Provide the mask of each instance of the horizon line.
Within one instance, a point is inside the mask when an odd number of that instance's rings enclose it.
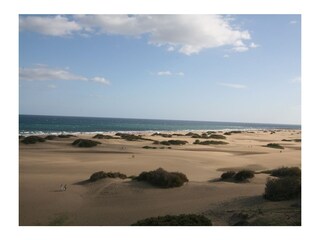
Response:
[[[248,122],[230,121],[204,120],[189,120],[183,119],[185,120],[177,119],[163,119],[143,118],[133,118],[127,117],[129,118],[121,117],[106,117],[86,116],[80,116],[56,115],[36,114],[20,114],[19,112],[19,116],[21,115],[34,116],[38,116],[57,117],[69,117],[88,118],[102,118],[121,119],[125,119],[144,120],[155,120],[174,121],[181,121],[200,122],[207,122],[226,123],[235,123],[254,124],[261,124],[280,125],[284,125],[299,126],[301,127],[302,126],[301,122],[300,124],[286,123],[276,123]]]

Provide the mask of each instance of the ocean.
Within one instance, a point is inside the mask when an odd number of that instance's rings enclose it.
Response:
[[[225,122],[201,121],[164,120],[138,119],[114,118],[82,117],[51,116],[29,115],[19,115],[19,135],[46,134],[60,134],[65,133],[75,134],[88,133],[119,132],[161,131],[181,131],[204,130],[251,130],[264,129],[268,130],[275,129],[301,129],[301,125],[273,124],[249,123]]]

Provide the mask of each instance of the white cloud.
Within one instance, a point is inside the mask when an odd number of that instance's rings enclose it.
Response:
[[[155,75],[162,76],[174,76],[174,75],[182,77],[185,75],[184,72],[177,72],[175,73],[168,70],[166,71],[161,71],[157,72],[157,74]]]
[[[156,73],[158,74],[156,75],[161,76],[171,76],[172,75],[171,71],[160,71]]]
[[[45,35],[58,36],[64,36],[76,33],[86,36],[94,34],[101,34],[131,36],[136,37],[146,36],[149,43],[158,47],[166,47],[167,51],[177,51],[184,54],[189,55],[198,53],[205,49],[221,47],[228,47],[238,52],[243,52],[249,49],[246,42],[251,39],[250,35],[248,30],[242,30],[232,25],[234,19],[219,15],[187,15],[184,14],[180,15],[84,15],[75,15],[70,17],[58,16],[24,16],[20,17],[20,29],[37,32]]]
[[[35,67],[29,68],[20,68],[19,71],[19,80],[39,81],[60,80],[91,81],[104,84],[110,84],[110,81],[102,77],[96,77],[90,78],[70,72],[69,69],[53,68],[51,68],[45,65],[36,65]]]
[[[251,48],[256,48],[261,46],[257,44],[256,44],[253,42],[251,42],[249,46]]]
[[[288,23],[293,24],[297,24],[297,21],[296,20],[292,20]]]
[[[76,32],[77,32],[83,29],[82,28],[79,24],[74,21],[62,16],[58,15],[59,16],[32,16],[20,17],[19,21],[20,29],[20,30],[24,30],[29,31],[40,33],[45,35],[54,36],[64,36],[71,35]]]
[[[92,80],[90,81],[94,81],[95,82],[104,84],[109,85],[110,83],[111,82],[103,77],[94,77],[90,79]]]
[[[241,89],[247,88],[247,86],[239,84],[229,83],[217,83],[221,86],[228,87],[230,88]]]

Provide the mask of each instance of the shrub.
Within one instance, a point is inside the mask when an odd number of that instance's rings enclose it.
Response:
[[[101,144],[101,142],[91,140],[87,139],[78,139],[76,140],[71,144],[79,147],[85,147],[85,148],[89,147],[93,147],[99,145],[97,144]]]
[[[229,179],[233,178],[235,176],[236,172],[234,171],[228,171],[223,173],[222,172],[221,178],[222,180]]]
[[[249,178],[253,178],[254,176],[254,172],[250,170],[242,170],[238,172],[234,175],[234,179],[237,181],[243,181],[248,179]]]
[[[282,177],[284,178],[272,179],[268,179],[267,183],[266,184],[264,197],[269,200],[274,201],[288,200],[291,199],[296,198],[301,196],[301,178],[297,177]]]
[[[283,139],[280,141],[291,142],[293,140],[287,139]]]
[[[119,172],[109,172],[99,171],[94,173],[90,176],[89,181],[93,182],[101,179],[108,178],[119,178],[124,179],[128,177],[126,175]]]
[[[202,215],[190,214],[183,214],[179,215],[170,215],[154,217],[144,219],[136,222],[137,223],[132,224],[132,226],[212,226],[211,220]]]
[[[95,134],[97,135],[93,136],[93,138],[98,139],[118,139],[118,138],[113,136],[100,134]]]
[[[27,144],[34,144],[38,142],[45,142],[45,139],[41,137],[37,136],[30,136],[26,137],[22,140],[21,141],[22,143]]]
[[[146,172],[142,172],[137,178],[138,181],[145,181],[155,186],[163,188],[167,188],[178,187],[183,186],[184,182],[188,182],[188,179],[185,174],[178,172],[168,172],[161,168],[158,169],[153,171]]]
[[[162,141],[158,143],[155,143],[156,141],[153,143],[155,144],[170,145],[184,145],[188,143],[187,141],[179,140],[170,140],[166,141]]]
[[[142,140],[153,141],[153,140],[145,138],[144,138],[140,135],[129,134],[125,133],[117,133],[114,135],[119,136],[123,139],[127,140],[128,141],[135,141]]]
[[[62,134],[57,136],[60,138],[64,138],[77,137],[75,135],[69,134]]]
[[[265,146],[266,147],[280,149],[284,149],[284,147],[276,143],[270,143]]]
[[[236,130],[234,131],[225,132],[224,135],[228,135],[242,133],[242,131],[241,131]]]
[[[197,140],[192,144],[210,145],[220,145],[227,144],[229,143],[222,141],[218,141],[210,140],[199,142],[201,141]]]
[[[212,139],[226,139],[226,137],[222,135],[216,134],[207,135],[206,133],[205,133],[201,135],[197,134],[194,134],[190,137],[194,138],[198,138],[209,139],[211,138]]]
[[[19,135],[19,140],[22,139],[24,139],[26,137],[22,135]]]
[[[300,177],[301,175],[301,169],[297,167],[282,167],[277,169],[271,170],[271,176],[280,177]]]
[[[150,136],[161,136],[166,138],[170,138],[173,136],[171,134],[159,133],[155,133]]]
[[[144,146],[141,148],[148,149],[157,149],[157,147]]]
[[[57,136],[55,135],[48,135],[44,138],[47,140],[53,140],[57,138]]]
[[[292,141],[297,142],[301,142],[301,139],[295,139]]]

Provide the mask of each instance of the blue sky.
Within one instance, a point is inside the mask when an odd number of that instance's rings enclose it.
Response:
[[[274,123],[301,124],[301,22],[300,15],[109,15],[20,15],[19,50],[19,110],[20,114],[109,117],[192,120]]]

